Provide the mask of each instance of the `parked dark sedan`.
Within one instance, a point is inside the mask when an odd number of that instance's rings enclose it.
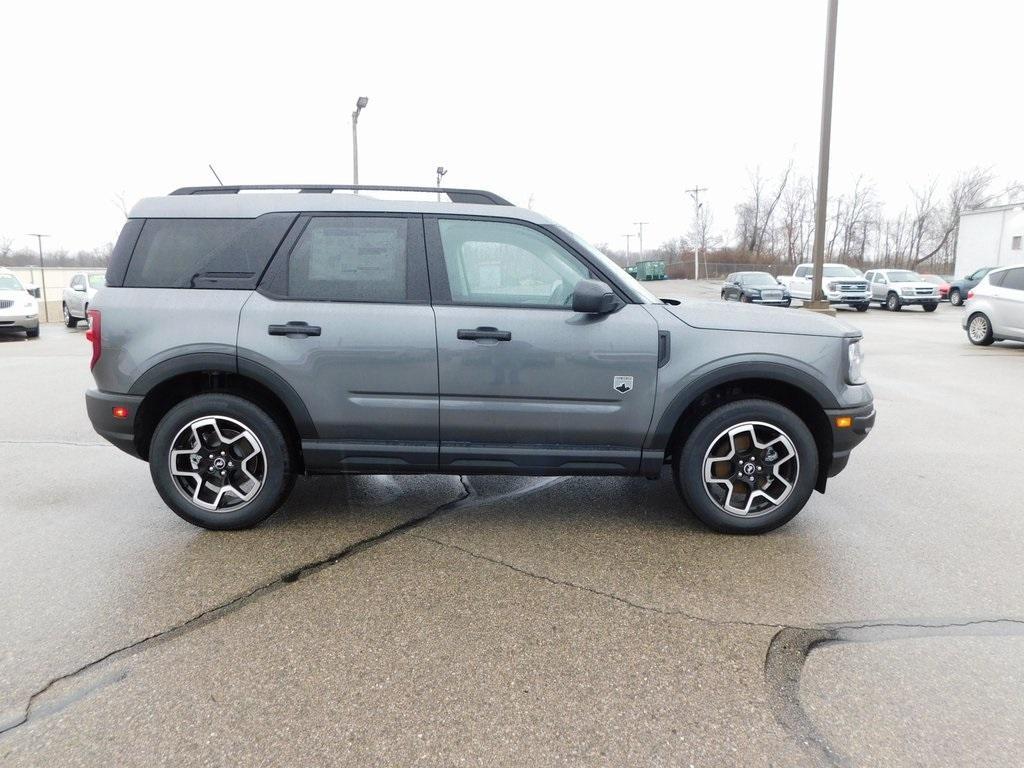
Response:
[[[983,267],[964,277],[952,281],[949,286],[948,297],[951,304],[955,306],[961,306],[968,297],[968,292],[978,284],[994,267]]]
[[[721,296],[723,300],[779,306],[791,306],[791,297],[787,288],[782,285],[770,274],[766,272],[737,272],[727,276],[721,291]]]

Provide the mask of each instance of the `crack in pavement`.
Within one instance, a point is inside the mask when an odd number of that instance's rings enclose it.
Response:
[[[766,653],[764,667],[765,681],[775,719],[792,740],[817,764],[842,768],[852,765],[851,759],[829,743],[804,709],[800,697],[800,684],[804,666],[810,653],[816,648],[839,643],[865,643],[901,639],[948,637],[1024,636],[1024,620],[999,618],[944,622],[911,622],[883,621],[854,624],[844,623],[812,628],[784,627],[772,639]]]
[[[52,678],[30,695],[21,716],[8,724],[0,726],[0,738],[33,720],[38,701],[56,685],[75,678],[102,665],[127,658],[155,646],[183,636],[224,617],[259,599],[295,582],[313,575],[343,560],[415,528],[444,513],[454,509],[477,495],[464,476],[459,476],[463,491],[455,498],[423,514],[408,519],[379,533],[353,543],[330,555],[300,566],[213,607],[205,610],[182,622],[116,649],[86,663],[74,670]],[[48,708],[49,714],[64,707],[59,703]],[[72,693],[65,705],[81,698]]]
[[[414,533],[410,536],[461,552],[473,558],[506,568],[524,576],[543,581],[555,586],[567,587],[611,600],[635,609],[665,616],[677,616],[697,622],[718,626],[742,626],[754,628],[763,628],[778,629],[788,626],[781,623],[714,619],[678,609],[667,610],[632,600],[620,595],[532,571],[502,560],[485,555],[455,544],[418,533]]]

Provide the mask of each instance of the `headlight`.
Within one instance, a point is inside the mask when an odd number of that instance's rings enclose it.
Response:
[[[901,288],[900,291],[902,295],[915,295],[915,289],[913,288]]]
[[[23,306],[26,308],[30,308],[35,306],[35,302],[31,300],[25,302]]]
[[[862,384],[866,383],[862,370],[863,355],[859,341],[854,341],[848,345],[848,354],[847,381],[851,384]]]
[[[823,285],[824,290],[831,292],[835,292],[835,284],[832,282],[828,282]]]

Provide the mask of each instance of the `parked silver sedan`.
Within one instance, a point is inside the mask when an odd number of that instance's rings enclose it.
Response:
[[[105,272],[99,271],[94,272],[84,271],[73,275],[68,287],[64,288],[62,302],[62,312],[65,325],[70,328],[76,327],[80,321],[86,319],[88,307],[96,293],[99,289],[105,286]]]

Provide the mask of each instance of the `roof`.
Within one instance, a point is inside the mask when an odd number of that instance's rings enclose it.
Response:
[[[267,213],[282,212],[361,212],[404,213],[443,215],[469,215],[522,220],[539,225],[552,225],[550,220],[531,210],[508,205],[482,204],[384,199],[369,194],[294,192],[249,192],[236,194],[181,194],[141,199],[130,211],[129,218],[253,218]]]
[[[1024,210],[1024,202],[1016,202],[1012,203],[992,206],[975,208],[962,211],[960,216],[979,214],[992,213],[1018,209]]]

